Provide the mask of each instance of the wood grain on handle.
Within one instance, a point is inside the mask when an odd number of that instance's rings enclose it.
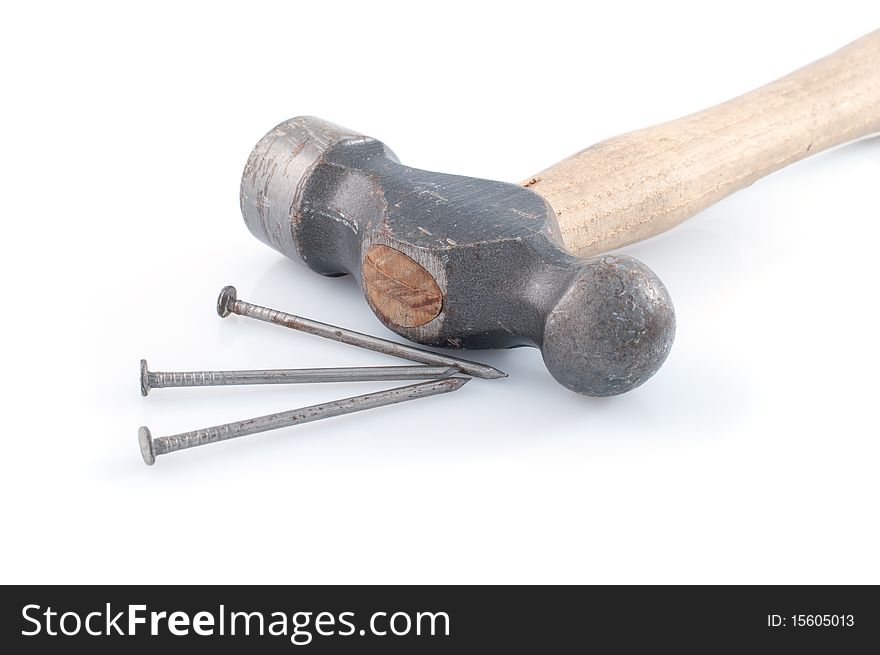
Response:
[[[814,63],[772,83],[720,105],[674,121],[609,139],[584,150],[521,183],[546,198],[556,213],[566,247],[577,255],[593,255],[647,238],[672,227],[737,190],[778,169],[824,149],[880,131],[880,31],[875,32]]]

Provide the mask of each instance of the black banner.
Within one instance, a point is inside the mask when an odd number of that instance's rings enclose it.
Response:
[[[24,586],[2,588],[3,652],[64,652],[85,647],[89,653],[118,653],[131,646],[157,647],[164,654],[216,647],[226,641],[249,652],[296,653],[342,653],[346,652],[419,653],[474,652],[476,648],[500,652],[569,652],[587,647],[626,653],[647,647],[678,652],[700,652],[759,647],[781,652],[853,652],[878,643],[880,608],[876,587],[553,587],[541,586],[463,587],[381,586],[377,587],[217,586],[181,587],[153,586]]]

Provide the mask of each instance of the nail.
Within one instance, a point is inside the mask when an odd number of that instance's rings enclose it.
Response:
[[[299,424],[450,392],[459,388],[470,380],[465,377],[453,377],[435,381],[431,381],[348,398],[302,408],[168,436],[153,438],[149,429],[144,425],[138,432],[140,450],[146,465],[152,465],[158,456],[184,449]]]
[[[237,290],[232,286],[226,286],[221,290],[217,303],[217,311],[221,318],[233,313],[344,343],[424,364],[454,367],[462,372],[474,377],[486,379],[507,378],[507,374],[493,367],[468,360],[461,359],[383,339],[260,306],[237,299]]]
[[[238,385],[283,384],[410,380],[426,380],[450,377],[461,372],[456,368],[441,366],[386,366],[288,369],[268,369],[225,371],[203,371],[169,372],[149,371],[146,360],[141,360],[140,367],[141,394],[146,397],[152,389],[175,387],[196,387]]]

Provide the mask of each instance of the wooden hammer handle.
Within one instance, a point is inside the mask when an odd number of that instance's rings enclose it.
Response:
[[[581,151],[521,183],[545,198],[556,212],[566,248],[579,255],[597,254],[650,237],[674,226],[721,199],[772,172],[812,154],[880,130],[880,31],[873,32],[832,54],[785,77],[735,99],[681,119],[609,139]]]

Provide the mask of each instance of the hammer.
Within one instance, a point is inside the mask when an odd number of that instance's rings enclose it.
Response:
[[[602,254],[663,232],[728,195],[789,164],[836,145],[880,131],[880,30],[810,65],[741,97],[680,119],[606,140],[579,152],[518,184],[431,172],[403,165],[382,142],[317,118],[301,117],[282,122],[257,143],[241,177],[240,204],[245,223],[257,238],[287,256],[301,259],[316,272],[330,276],[350,274],[360,283],[370,307],[388,328],[415,342],[449,348],[540,347],[549,372],[565,387],[588,396],[610,396],[634,389],[656,372],[667,357],[675,332],[674,310],[667,289],[651,270],[630,256]]]

